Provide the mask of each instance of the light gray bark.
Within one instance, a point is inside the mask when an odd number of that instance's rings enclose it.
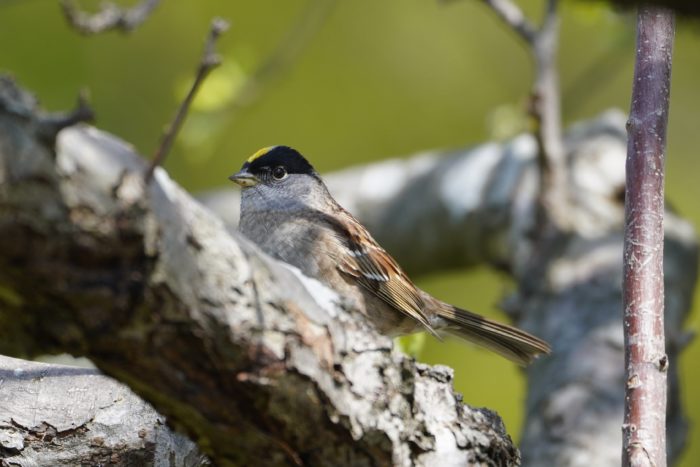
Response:
[[[452,370],[422,365],[393,350],[391,341],[368,328],[357,310],[347,310],[334,293],[260,253],[249,241],[227,231],[221,221],[176,185],[162,169],[157,169],[151,185],[143,185],[144,163],[125,143],[86,125],[61,131],[54,151],[45,122],[56,122],[38,112],[33,101],[7,80],[0,80],[0,352],[19,357],[59,351],[88,356],[104,373],[123,381],[164,415],[172,426],[186,432],[217,465],[511,465],[519,465],[519,456],[496,413],[464,405],[451,386]]]
[[[622,314],[622,238],[626,146],[625,115],[613,110],[592,121],[573,126],[566,135],[568,203],[567,208],[569,231],[556,233],[546,245],[534,245],[531,240],[537,193],[536,145],[533,137],[525,134],[505,143],[490,143],[466,150],[425,153],[406,160],[391,160],[327,176],[330,189],[339,201],[365,223],[380,243],[413,275],[485,263],[508,272],[517,283],[517,291],[502,303],[518,324],[553,344],[553,354],[528,368],[527,411],[521,446],[524,466],[618,466],[621,458],[624,385]],[[671,210],[666,210],[665,259],[667,352],[671,363],[669,373],[669,462],[679,457],[688,429],[679,395],[677,358],[690,336],[681,328],[690,306],[697,275],[697,242],[692,226]],[[233,189],[204,194],[203,201],[234,228],[238,193]]]
[[[133,465],[180,466],[201,466],[206,462],[192,442],[182,435],[172,433],[166,426],[165,419],[123,385],[93,369],[31,362],[0,356],[0,465],[15,466]]]

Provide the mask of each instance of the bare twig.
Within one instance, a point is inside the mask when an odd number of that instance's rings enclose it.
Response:
[[[663,270],[664,232],[664,170],[674,27],[674,17],[670,10],[647,6],[640,8],[638,15],[636,57],[630,115],[628,122],[628,144],[626,173],[623,304],[624,308],[626,398],[623,431],[623,466],[666,466],[666,432],[667,372],[669,363],[665,347],[664,324],[664,274]]]
[[[537,34],[536,28],[525,16],[523,12],[518,5],[509,0],[483,0],[494,12],[524,40],[529,44],[533,43]]]
[[[118,30],[122,32],[130,32],[143,23],[151,14],[161,1],[159,0],[144,0],[128,9],[124,9],[111,2],[104,3],[98,13],[90,14],[80,10],[75,0],[62,0],[61,5],[64,15],[71,26],[80,33],[86,35],[92,35],[111,30]]]
[[[535,77],[531,97],[530,113],[535,122],[535,133],[539,148],[538,160],[540,168],[540,195],[538,218],[540,230],[550,224],[564,229],[568,223],[566,219],[567,206],[565,157],[561,125],[561,110],[559,80],[556,65],[556,56],[558,41],[558,30],[559,22],[557,10],[558,0],[547,0],[544,20],[532,43],[532,49],[535,62]]]
[[[94,120],[94,113],[88,102],[88,94],[86,90],[82,90],[78,96],[78,100],[76,108],[69,112],[65,112],[49,114],[45,116],[38,121],[38,132],[45,141],[53,142],[60,130],[74,125],[81,122],[90,122]]]
[[[229,26],[228,22],[220,18],[216,18],[212,21],[209,34],[205,44],[203,54],[192,85],[185,98],[180,105],[170,125],[163,136],[160,144],[145,175],[145,181],[149,182],[156,167],[162,164],[169,151],[180,128],[185,119],[190,106],[197,92],[203,81],[209,73],[221,63],[221,59],[215,49],[215,45],[216,41],[221,34],[227,30]]]
[[[535,63],[535,78],[531,94],[529,112],[535,123],[535,135],[539,146],[540,190],[535,234],[546,242],[546,238],[553,227],[566,230],[568,223],[567,218],[566,173],[564,149],[561,126],[561,101],[556,62],[559,18],[557,9],[559,0],[547,0],[544,17],[541,25],[538,29],[527,19],[521,9],[511,0],[481,0],[496,13],[498,17],[523,39],[528,46]]]

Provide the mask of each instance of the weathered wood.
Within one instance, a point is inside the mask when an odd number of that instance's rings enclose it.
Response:
[[[626,137],[624,113],[613,111],[570,128],[565,137],[570,194],[569,206],[570,232],[559,232],[545,248],[536,249],[529,234],[532,230],[537,192],[536,142],[527,134],[501,144],[491,143],[463,150],[424,153],[408,159],[396,159],[351,169],[326,177],[333,195],[368,227],[372,233],[412,275],[487,263],[508,273],[517,285],[517,291],[503,302],[517,324],[552,343],[554,352],[528,369],[528,397],[521,446],[524,465],[619,466],[622,446],[621,426],[624,406],[624,350],[622,324],[622,271]],[[670,209],[665,214],[666,329],[670,362],[676,361],[691,337],[682,327],[689,311],[697,277],[698,245],[693,227]],[[679,393],[678,365],[671,365],[669,372],[669,459],[677,459],[685,442],[688,428]],[[233,227],[237,218],[238,192],[232,189],[208,193],[201,199]]]
[[[197,466],[207,464],[206,460],[185,436],[173,433],[168,429],[164,418],[125,386],[93,369],[31,362],[0,356],[0,466],[157,465]]]
[[[187,433],[217,465],[487,465],[519,465],[519,455],[495,413],[466,406],[452,388],[452,370],[420,364],[393,350],[391,341],[369,329],[358,310],[348,310],[332,291],[261,254],[249,241],[228,233],[221,221],[176,185],[160,168],[149,185],[143,185],[145,164],[126,144],[93,128],[82,126],[61,131],[56,146],[37,137],[41,119],[33,101],[5,79],[0,87],[0,352],[17,356],[59,351],[88,356],[101,370],[127,384],[166,417],[171,425]]]

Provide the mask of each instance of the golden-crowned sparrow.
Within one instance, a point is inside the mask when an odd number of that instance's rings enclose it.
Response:
[[[240,231],[269,255],[297,267],[306,275],[317,279],[357,305],[380,332],[393,336],[425,330],[438,337],[443,331],[458,336],[485,347],[521,365],[529,364],[537,355],[549,353],[550,349],[547,343],[517,328],[499,323],[443,302],[416,287],[390,255],[379,245],[359,222],[333,199],[319,175],[304,157],[295,150],[284,145],[261,149],[249,158],[240,171],[229,178],[242,187]]]

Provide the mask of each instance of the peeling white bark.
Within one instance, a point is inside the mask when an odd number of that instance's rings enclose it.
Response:
[[[166,426],[165,419],[123,385],[92,369],[31,362],[0,356],[0,464],[4,466],[64,466],[109,464],[114,465],[199,466],[207,462],[198,452],[195,445],[184,436],[172,433]]]
[[[553,347],[553,354],[528,368],[528,397],[522,447],[524,465],[618,466],[621,458],[624,379],[622,317],[622,237],[626,146],[625,115],[611,110],[595,120],[572,126],[566,134],[569,200],[567,215],[570,230],[558,233],[547,245],[533,245],[531,239],[537,190],[536,143],[528,134],[500,144],[491,143],[471,149],[427,153],[403,160],[389,160],[325,176],[334,196],[366,225],[381,244],[413,275],[486,263],[507,271],[518,285],[517,292],[504,300],[503,306],[523,328],[547,340]],[[689,310],[697,275],[697,242],[692,225],[667,209],[665,258],[667,351],[671,364],[669,376],[669,460],[677,459],[685,441],[688,426],[680,403],[677,362],[679,353],[690,338],[683,330],[683,322]],[[204,194],[201,199],[233,228],[237,219],[238,191],[232,189]],[[391,178],[388,188],[380,181]]]
[[[61,132],[56,151],[37,136],[41,118],[32,101],[5,80],[0,85],[0,352],[17,356],[61,351],[88,356],[103,372],[124,382],[163,414],[171,425],[188,433],[216,465],[436,465],[519,465],[519,456],[497,415],[485,409],[470,409],[453,390],[451,369],[421,365],[393,350],[391,341],[368,328],[357,310],[346,310],[327,289],[261,254],[249,241],[227,232],[219,218],[193,200],[160,169],[148,187],[143,184],[144,163],[131,148],[113,137],[84,125]]]
[[[324,292],[323,307],[308,299],[307,288],[284,276],[295,274],[259,256],[245,240],[223,236],[217,219],[189,202],[187,196],[161,177],[146,196],[137,177],[119,176],[91,190],[101,214],[94,217],[57,191],[84,201],[70,186],[89,186],[104,176],[99,168],[74,170],[75,179],[56,181],[50,154],[34,141],[26,129],[8,132],[13,138],[0,138],[0,194],[4,205],[0,232],[5,240],[9,226],[21,224],[54,236],[51,225],[72,220],[79,235],[71,241],[83,245],[82,232],[106,232],[102,249],[128,246],[130,241],[115,242],[110,230],[126,220],[146,239],[146,259],[126,247],[125,274],[131,261],[154,261],[153,267],[134,272],[147,278],[140,309],[156,310],[156,319],[118,325],[120,343],[138,344],[139,336],[148,335],[152,342],[125,354],[155,355],[169,364],[154,368],[141,361],[127,371],[108,345],[84,348],[86,332],[126,315],[129,303],[108,304],[109,316],[87,314],[81,303],[64,304],[47,321],[68,332],[57,335],[40,326],[42,333],[18,340],[39,325],[24,318],[4,321],[28,307],[40,314],[30,299],[37,291],[23,289],[13,271],[1,273],[4,308],[0,315],[1,351],[41,351],[46,346],[90,354],[107,371],[124,379],[174,420],[184,417],[197,428],[193,436],[211,445],[220,425],[236,418],[253,436],[248,453],[264,451],[269,462],[286,463],[307,452],[360,463],[368,458],[385,462],[428,464],[452,451],[443,428],[436,428],[443,415],[418,416],[425,385],[420,378],[448,382],[441,369],[428,370],[390,352],[390,342],[374,336],[344,310],[332,307],[332,293]],[[330,188],[342,204],[358,215],[383,245],[413,274],[485,262],[508,271],[518,283],[518,292],[503,303],[520,325],[553,343],[554,354],[530,367],[527,414],[522,447],[526,465],[619,465],[623,392],[621,310],[622,201],[625,148],[624,115],[613,112],[569,130],[566,139],[571,228],[543,248],[530,242],[537,185],[534,142],[528,135],[478,150],[482,163],[470,162],[472,151],[434,153],[357,168],[328,177]],[[669,371],[669,451],[671,460],[681,452],[687,428],[678,394],[677,356],[689,338],[681,331],[696,279],[697,247],[692,226],[672,212],[667,212],[665,272]],[[242,400],[223,415],[210,407],[189,411],[200,402],[194,393],[190,406],[182,404],[175,395],[185,377],[213,371],[227,375],[232,387],[206,388],[213,400]],[[112,153],[108,162],[140,171],[131,151],[96,130],[76,129],[64,133],[79,138],[68,146],[92,149],[71,158],[80,168],[91,151]],[[489,450],[473,440],[494,439],[465,427],[489,418],[488,412],[475,412],[462,408],[460,427],[451,434],[466,457],[469,445]],[[234,189],[205,196],[204,201],[232,230],[239,206]],[[343,408],[319,414],[317,396],[291,404],[290,393],[303,393],[317,374],[323,401]],[[220,366],[225,356],[248,355],[241,350],[256,348],[267,363],[249,368]],[[313,445],[275,444],[272,439],[289,439],[291,426],[319,442]],[[465,201],[444,185],[458,169],[472,181],[463,185]],[[246,407],[274,407],[272,421],[247,419]],[[216,244],[243,262],[228,272]],[[2,263],[24,257],[0,246]],[[506,443],[494,445],[503,459],[514,459]],[[25,229],[12,245],[29,251]],[[259,286],[278,281],[298,285],[272,289]],[[80,327],[62,307],[80,310]],[[129,295],[118,287],[105,291],[108,297]],[[186,302],[172,296],[171,287],[182,288]],[[194,331],[182,334],[181,322],[196,323]],[[143,383],[143,375],[162,378],[162,384]],[[22,164],[6,162],[6,153],[22,159]],[[12,202],[24,208],[7,216]],[[190,286],[205,275],[204,288]],[[41,268],[35,267],[33,277],[41,278]],[[211,348],[189,350],[206,342]],[[233,336],[244,340],[224,345]],[[318,298],[317,284],[308,290]],[[240,290],[229,292],[221,283]],[[329,362],[341,364],[329,371]],[[484,151],[496,160],[486,161]],[[191,358],[199,367],[187,366]]]

